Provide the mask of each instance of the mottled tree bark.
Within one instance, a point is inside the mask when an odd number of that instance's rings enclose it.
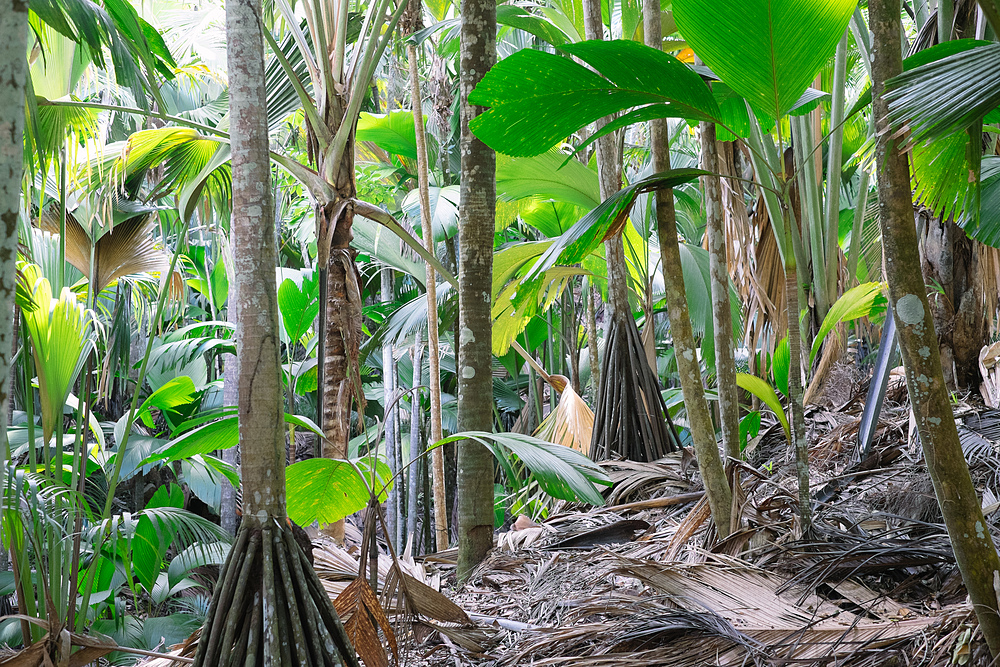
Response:
[[[416,136],[418,185],[421,209],[421,227],[424,245],[430,253],[434,253],[434,244],[429,197],[428,170],[428,157],[422,107],[422,99],[416,45],[411,43],[407,47],[411,85],[411,98]],[[426,293],[428,308],[428,344],[430,412],[430,442],[434,443],[442,439],[439,330],[436,285],[436,273],[432,265],[426,264]],[[439,552],[448,548],[448,535],[446,501],[444,482],[444,450],[439,446],[433,450],[431,456],[432,483],[435,511],[435,546]],[[419,18],[420,0],[411,0],[411,5],[415,5],[415,13]]]
[[[888,105],[883,96],[886,81],[902,72],[900,12],[900,0],[872,0],[869,4],[870,25],[874,40],[872,74],[877,143],[876,154],[880,216],[889,289],[889,299],[896,322],[910,400],[916,419],[923,452],[958,565],[985,638],[994,657],[1000,656],[1000,617],[995,583],[1000,575],[1000,562],[978,499],[959,440],[940,361],[938,341],[921,271],[913,214],[908,160],[887,122]]]
[[[729,534],[731,521],[731,492],[720,457],[712,417],[706,397],[691,323],[682,270],[672,188],[656,191],[657,238],[659,243],[668,317],[680,382],[694,447],[706,488],[717,530],[722,537]],[[667,119],[649,121],[650,141],[654,173],[671,169]],[[645,44],[653,48],[662,49],[661,9],[658,0],[644,0],[643,9]]]
[[[733,330],[729,291],[728,250],[725,231],[720,174],[720,166],[715,124],[704,122],[700,124],[702,168],[713,174],[702,178],[704,191],[707,225],[706,233],[708,241],[716,366],[722,439],[727,457],[740,459],[739,432],[739,391],[736,381],[736,370],[733,346]]]
[[[8,381],[14,347],[13,313],[15,296],[17,248],[23,157],[24,91],[27,73],[26,44],[28,25],[28,5],[22,0],[0,0],[0,438],[6,438],[11,383]]]
[[[411,404],[411,414],[409,452],[407,458],[407,526],[408,540],[412,539],[417,549],[419,544],[416,537],[418,512],[419,481],[421,464],[419,460],[422,449],[421,444],[421,428],[420,389],[422,381],[423,345],[421,332],[417,331],[411,352],[413,367],[410,398]]]
[[[461,176],[459,242],[459,320],[460,328],[458,344],[459,407],[458,424],[460,431],[492,431],[493,422],[491,302],[496,189],[494,152],[472,134],[468,124],[483,110],[468,103],[468,95],[496,61],[496,4],[491,0],[461,0],[460,98],[461,102]],[[491,453],[477,442],[462,441],[458,451],[459,535],[458,578],[463,581],[492,548],[494,463]]]
[[[270,171],[268,131],[266,121],[266,91],[263,85],[263,45],[258,6],[251,0],[230,0],[227,15],[227,47],[230,71],[230,106],[233,186],[232,221],[234,272],[236,279],[235,309],[238,374],[239,438],[245,453],[242,462],[244,516],[258,522],[285,516],[284,489],[284,440],[281,373],[277,323],[276,252]]]
[[[271,191],[263,42],[260,0],[227,0],[226,19],[232,158],[232,216],[238,376],[239,439],[242,450],[243,520],[220,575],[200,638],[194,664],[199,667],[233,664],[273,666],[299,664],[359,664],[329,597],[293,536],[285,512],[285,448],[275,265],[277,255]]]
[[[223,479],[222,484],[220,503],[220,525],[231,535],[235,535],[238,527],[237,502],[237,489],[231,485],[227,479]],[[224,367],[223,376],[223,406],[236,406],[238,402],[238,365],[236,356],[226,354],[223,360]],[[229,302],[227,309],[227,321],[235,326],[236,322],[236,309],[238,280],[234,279],[230,283],[228,296]],[[239,445],[222,451],[223,460],[234,467],[238,467],[238,457]]]

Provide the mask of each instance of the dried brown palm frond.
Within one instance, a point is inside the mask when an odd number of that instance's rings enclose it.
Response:
[[[96,266],[95,292],[99,293],[105,288],[121,277],[143,273],[163,275],[169,269],[170,258],[158,245],[150,233],[155,223],[151,215],[138,216],[98,231],[96,243],[73,215],[67,212],[66,221],[66,260],[89,278],[91,274],[91,252]],[[42,214],[39,225],[42,230],[58,236],[60,229],[59,214],[50,209]],[[170,291],[174,299],[183,293],[183,279],[179,273],[174,273]]]
[[[693,490],[697,487],[684,474],[684,467],[686,450],[676,453],[672,453],[661,459],[653,462],[611,461],[603,462],[601,466],[612,481],[612,487],[607,498],[609,506],[667,496],[672,496]]]
[[[669,596],[679,606],[695,613],[709,609],[730,623],[737,631],[764,646],[764,652],[770,659],[790,660],[800,664],[830,660],[892,645],[923,633],[936,623],[935,618],[915,615],[901,620],[873,620],[841,608],[806,589],[787,587],[782,579],[773,574],[730,560],[731,565],[708,563],[688,566],[622,558],[617,572],[635,577],[654,589]],[[742,646],[717,655],[716,665],[740,664],[747,654]]]
[[[567,377],[560,375],[549,375],[549,383],[554,389],[561,392],[557,407],[542,422],[534,433],[536,437],[577,450],[586,456],[589,454],[594,424],[594,413],[582,398],[574,391]]]

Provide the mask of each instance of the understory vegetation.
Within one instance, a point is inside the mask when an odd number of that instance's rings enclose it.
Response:
[[[0,667],[111,665],[608,665],[987,665],[1000,656],[1000,369],[1000,0],[155,0],[0,0],[0,310],[0,401]]]

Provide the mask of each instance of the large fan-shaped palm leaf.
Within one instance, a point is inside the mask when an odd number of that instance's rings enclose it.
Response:
[[[66,260],[88,277],[92,276],[91,255],[96,269],[94,292],[99,293],[119,278],[140,273],[163,274],[169,269],[170,257],[161,250],[150,234],[154,226],[153,219],[149,214],[134,217],[117,224],[95,230],[96,242],[72,214],[67,213],[66,226]],[[58,235],[60,228],[58,216],[50,210],[42,215],[40,225],[43,230]],[[175,273],[170,288],[176,296],[183,287],[182,277]]]
[[[32,308],[22,308],[22,317],[31,341],[38,379],[44,440],[48,442],[54,432],[57,421],[62,419],[63,409],[72,387],[94,345],[91,335],[93,321],[91,314],[68,288],[64,288],[58,297],[53,296],[49,281],[42,277],[37,266],[30,264],[22,264],[20,270],[26,285],[30,285]]]

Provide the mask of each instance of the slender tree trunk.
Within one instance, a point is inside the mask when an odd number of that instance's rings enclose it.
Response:
[[[702,122],[700,126],[702,168],[713,174],[703,177],[709,254],[716,366],[723,447],[727,457],[740,459],[739,430],[739,391],[736,381],[736,370],[733,346],[733,331],[729,292],[728,249],[725,231],[720,174],[720,165],[715,123]]]
[[[588,342],[589,365],[591,374],[590,381],[592,394],[596,397],[600,384],[600,365],[598,339],[598,330],[596,320],[596,299],[600,297],[598,290],[594,288],[592,281],[588,278],[584,290],[585,306],[586,330]]]
[[[411,406],[410,436],[407,475],[407,524],[408,540],[413,539],[416,546],[416,536],[418,511],[419,479],[420,464],[418,459],[420,454],[421,428],[420,392],[423,357],[423,343],[421,334],[418,330],[415,338],[412,351],[413,370],[411,386],[412,391],[410,396]]]
[[[396,464],[397,432],[395,416],[397,411],[396,401],[395,364],[392,341],[387,341],[383,344],[382,353],[383,380],[384,428],[386,447],[386,455],[392,477],[396,475],[398,468]],[[396,532],[399,498],[399,486],[397,482],[388,494],[386,511],[388,532],[387,539],[391,541],[398,551],[401,547],[396,540]],[[384,304],[390,303],[393,299],[393,269],[385,266],[381,271],[381,297]]]
[[[460,86],[461,110],[461,178],[459,242],[460,247],[459,288],[459,430],[492,431],[493,417],[491,361],[492,357],[491,296],[496,185],[495,180],[495,153],[471,133],[469,122],[484,110],[468,104],[468,95],[496,61],[496,4],[491,0],[461,0]],[[464,440],[459,446],[458,476],[459,502],[459,549],[457,575],[463,581],[493,546],[493,507],[494,463],[491,453],[479,443]]]
[[[329,597],[291,533],[285,508],[285,451],[275,269],[277,255],[271,194],[263,40],[260,0],[228,0],[226,14],[232,157],[232,216],[234,268],[237,285],[235,304],[239,372],[238,410],[244,492],[244,516],[234,544],[223,568],[201,633],[194,665],[198,667],[214,667],[221,664],[274,665],[343,663],[355,667],[359,664]]]
[[[890,302],[896,322],[910,401],[915,414],[924,457],[951,541],[955,556],[984,637],[994,657],[1000,656],[1000,615],[995,584],[1000,574],[1000,562],[962,451],[941,367],[937,338],[921,272],[912,205],[910,176],[906,154],[902,152],[887,122],[888,105],[883,96],[885,81],[902,73],[900,0],[871,0],[869,4],[870,24],[873,36],[873,113],[876,120],[876,157],[880,211]]]
[[[718,532],[722,536],[729,535],[731,520],[731,492],[720,457],[711,415],[705,393],[688,307],[683,278],[672,188],[656,191],[657,238],[659,243],[668,317],[684,402],[687,412],[694,446]],[[667,120],[650,121],[650,137],[654,172],[666,171],[671,168]],[[643,8],[645,41],[652,48],[662,48],[661,8],[657,0],[644,0]]]
[[[422,109],[422,101],[416,44],[408,44],[407,48],[410,72],[412,105],[416,136],[418,184],[421,208],[421,222],[423,242],[429,252],[434,252],[434,245],[428,183],[428,157]],[[428,344],[430,411],[430,440],[433,444],[442,438],[439,333],[436,285],[436,273],[432,265],[426,264],[426,292],[428,308]],[[448,548],[448,536],[446,502],[444,479],[444,450],[440,446],[432,451],[432,481],[435,510],[435,546],[439,552]],[[419,18],[419,1],[413,1],[417,8],[416,13]]]
[[[798,483],[800,529],[805,533],[811,528],[812,511],[809,487],[810,477],[808,457],[808,445],[804,417],[803,394],[801,362],[802,357],[799,315],[800,309],[796,258],[793,253],[789,253],[784,267],[786,286],[785,292],[788,312],[788,335],[790,360],[789,371],[789,420],[791,428]],[[790,208],[787,204],[784,208],[786,239],[790,233]]]
[[[7,423],[11,384],[8,379],[10,372],[14,346],[13,316],[15,292],[17,249],[23,157],[24,90],[27,76],[26,43],[28,28],[28,4],[22,0],[0,0],[0,438],[6,438]],[[0,473],[0,483],[6,471],[6,464]]]

